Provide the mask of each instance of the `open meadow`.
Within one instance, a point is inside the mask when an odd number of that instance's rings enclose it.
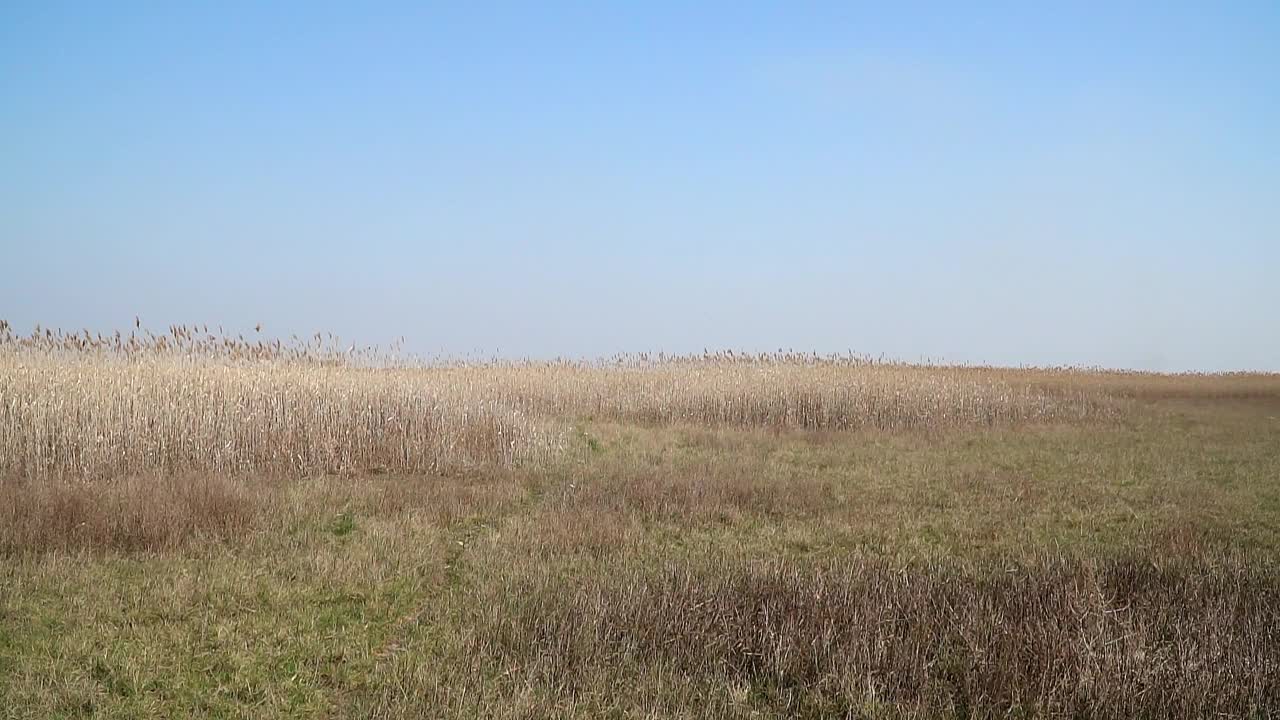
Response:
[[[1163,375],[1094,369],[925,366],[798,354],[622,357],[592,362],[410,362],[372,352],[349,352],[322,337],[279,344],[177,326],[164,335],[16,334],[0,323],[0,718],[269,717],[727,718],[772,717],[1265,717],[1280,707],[1280,374]]]

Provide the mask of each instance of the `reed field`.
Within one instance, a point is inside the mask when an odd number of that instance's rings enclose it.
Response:
[[[638,718],[1271,717],[1280,707],[1280,375],[1264,373],[1169,375],[1090,368],[1015,368],[904,364],[851,355],[705,353],[699,356],[631,355],[590,361],[427,360],[345,345],[329,335],[277,341],[193,327],[113,333],[19,332],[0,321],[0,717],[634,717]]]
[[[4,404],[0,424],[3,470],[19,476],[105,477],[134,474],[282,472],[300,474],[379,470],[426,472],[485,463],[509,466],[555,452],[559,424],[579,417],[634,423],[847,430],[863,428],[894,430],[1013,425],[1114,417],[1117,403],[1106,391],[1066,381],[1056,372],[913,366],[842,357],[726,354],[676,358],[622,357],[599,362],[406,364],[367,353],[349,354],[318,344],[251,343],[175,327],[166,335],[96,337],[48,332],[15,338],[6,326],[0,333]]]

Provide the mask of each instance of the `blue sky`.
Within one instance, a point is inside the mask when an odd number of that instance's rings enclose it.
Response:
[[[797,349],[1011,364],[1090,364],[1157,369],[1280,368],[1280,5],[1276,3],[944,3],[509,3],[72,3],[9,1],[0,7],[0,316],[19,326],[126,328],[137,314],[154,328],[185,322],[264,327],[278,336],[327,330],[364,343],[402,337],[418,353],[597,356],[623,350]]]

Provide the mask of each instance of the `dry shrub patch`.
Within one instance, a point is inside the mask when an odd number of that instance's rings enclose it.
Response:
[[[1201,717],[1262,711],[1280,704],[1280,589],[1274,565],[1225,556],[1186,557],[1156,564],[1138,556],[1097,562],[1048,558],[1001,567],[936,564],[902,567],[868,559],[820,564],[716,558],[697,562],[627,563],[602,576],[570,578],[532,567],[483,585],[480,599],[467,612],[467,655],[506,677],[494,684],[509,689],[528,683],[545,690],[547,705],[607,697],[606,688],[622,689],[626,678],[662,671],[714,688],[744,687],[772,712],[809,716],[851,716],[880,707],[880,715],[1006,716],[1012,714],[1106,717]]]

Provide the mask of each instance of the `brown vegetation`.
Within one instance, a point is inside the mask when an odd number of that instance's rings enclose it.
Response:
[[[999,567],[936,563],[904,567],[866,558],[818,563],[712,557],[696,562],[664,562],[650,569],[634,562],[569,587],[553,574],[530,566],[493,585],[467,612],[467,648],[482,674],[488,666],[505,668],[512,682],[559,688],[584,706],[606,714],[620,704],[600,689],[625,686],[626,678],[654,672],[695,679],[715,698],[718,688],[745,688],[792,717],[922,716],[1195,717],[1261,712],[1280,705],[1280,585],[1274,565],[1220,557],[1178,557],[1154,564],[1149,558],[1123,558],[1096,563],[1048,559]]]
[[[0,554],[60,550],[135,550],[160,551],[202,538],[217,541],[230,540],[249,526],[254,516],[272,504],[273,494],[270,487],[215,475],[107,479],[87,482],[79,479],[0,478]]]

